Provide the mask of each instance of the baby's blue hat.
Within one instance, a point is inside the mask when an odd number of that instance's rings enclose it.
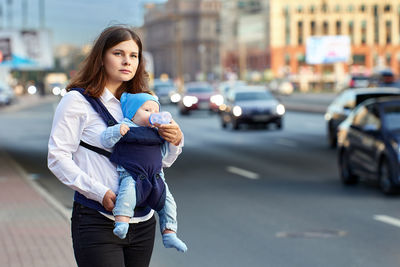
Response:
[[[156,97],[150,94],[146,93],[138,93],[134,94],[128,93],[123,93],[120,98],[121,106],[124,117],[129,119],[130,120],[133,118],[137,111],[146,101],[150,100],[155,101],[160,107],[160,104]]]

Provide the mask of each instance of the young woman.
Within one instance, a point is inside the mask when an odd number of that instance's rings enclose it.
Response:
[[[74,202],[71,223],[73,245],[75,256],[78,266],[148,266],[150,261],[154,243],[155,231],[154,210],[143,210],[137,213],[138,217],[132,218],[126,238],[121,240],[113,234],[114,222],[108,214],[114,207],[118,185],[118,177],[116,166],[111,163],[108,158],[80,145],[80,140],[95,147],[104,148],[100,141],[101,134],[107,127],[103,120],[80,92],[69,89],[74,88],[84,88],[87,94],[100,100],[117,121],[121,121],[123,117],[119,100],[123,92],[136,93],[148,90],[147,80],[142,53],[142,43],[136,33],[129,28],[122,26],[114,26],[105,29],[98,38],[80,70],[67,87],[69,91],[61,100],[55,112],[48,148],[48,167],[60,181],[75,190]],[[173,120],[171,124],[162,125],[158,128],[161,136],[170,143],[168,153],[180,154],[183,141],[183,135],[178,125]],[[169,162],[162,163],[170,166]]]

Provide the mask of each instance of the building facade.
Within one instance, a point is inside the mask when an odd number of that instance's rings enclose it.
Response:
[[[220,5],[219,1],[213,0],[170,0],[164,4],[153,5],[147,6],[147,12],[144,19],[143,32],[145,49],[152,54],[154,61],[154,77],[157,78],[162,74],[166,74],[170,77],[182,81],[188,81],[214,79],[218,74],[220,63],[219,46],[219,42],[218,38],[220,30],[219,25],[219,13]]]
[[[227,73],[232,72],[237,73],[242,79],[246,79],[254,72],[262,73],[265,69],[270,68],[269,31],[269,1],[255,0],[222,0],[221,16],[221,26],[220,45],[222,69]]]
[[[273,73],[277,76],[282,76],[290,73],[295,75],[295,79],[305,78],[308,74],[311,79],[322,79],[316,75],[323,75],[326,80],[332,80],[337,79],[340,73],[362,73],[369,74],[378,69],[390,68],[396,74],[400,74],[400,2],[396,0],[377,1],[373,0],[355,0],[351,1],[341,0],[306,0],[299,2],[288,0],[270,0],[270,19],[271,23],[270,32],[271,66]],[[311,36],[323,36],[325,35],[346,35],[350,37],[351,43],[351,57],[349,61],[341,64],[321,65],[307,65],[305,61],[306,54],[306,39]]]

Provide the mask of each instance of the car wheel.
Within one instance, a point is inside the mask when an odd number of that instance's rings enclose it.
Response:
[[[381,190],[384,194],[389,195],[395,193],[396,189],[392,179],[392,172],[390,166],[388,162],[385,158],[383,158],[380,164],[379,169],[379,185]]]
[[[180,114],[183,115],[188,115],[189,113],[189,111],[185,110],[180,110]]]
[[[334,130],[330,124],[328,127],[328,139],[329,147],[332,148],[336,148],[337,146],[337,137],[335,133],[334,135]]]
[[[224,127],[224,130],[227,126],[226,122],[222,119],[221,120],[221,125],[223,129]]]
[[[282,122],[280,121],[279,120],[276,124],[276,128],[278,129],[282,129]]]
[[[340,174],[342,183],[347,185],[356,184],[358,183],[358,177],[352,173],[349,163],[349,156],[347,151],[343,150],[340,155],[339,162]]]
[[[235,120],[233,120],[232,123],[232,127],[234,130],[238,130],[239,128],[239,123]]]

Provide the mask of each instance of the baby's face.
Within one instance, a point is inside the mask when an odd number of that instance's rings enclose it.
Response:
[[[151,126],[149,119],[150,114],[159,112],[159,105],[155,101],[149,100],[148,100],[138,109],[135,115],[132,119],[133,120],[131,121],[140,126]]]

